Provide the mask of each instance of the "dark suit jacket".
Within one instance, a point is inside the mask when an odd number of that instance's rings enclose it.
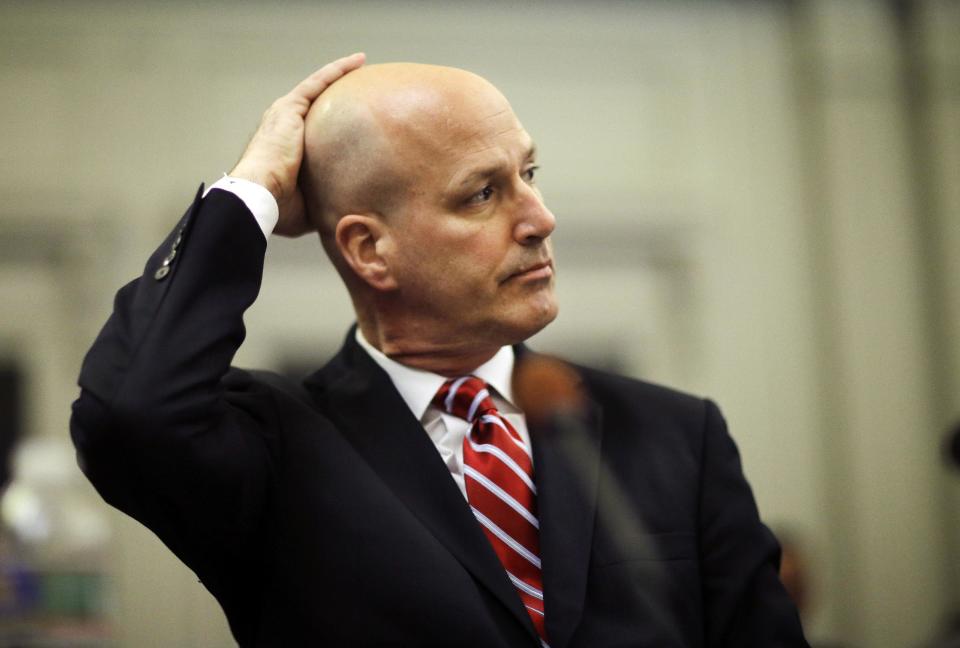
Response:
[[[300,387],[270,374],[229,369],[232,357],[244,338],[242,314],[258,295],[265,248],[263,235],[239,199],[215,190],[193,204],[176,229],[151,258],[142,277],[119,290],[113,313],[85,359],[70,427],[82,468],[105,499],[152,529],[197,575],[223,606],[237,640],[244,646],[360,645],[539,646],[539,642],[518,597],[434,447],[385,374],[349,335],[341,352]],[[795,611],[776,577],[779,546],[761,522],[722,417],[712,403],[649,384],[586,369],[579,370],[593,407],[585,420],[531,430],[538,493],[547,631],[553,648],[619,646],[806,646]]]

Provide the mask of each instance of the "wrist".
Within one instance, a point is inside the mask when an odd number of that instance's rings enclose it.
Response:
[[[279,202],[281,193],[279,184],[275,179],[272,174],[258,171],[254,169],[249,168],[241,162],[228,174],[229,177],[236,178],[257,184],[265,189]]]

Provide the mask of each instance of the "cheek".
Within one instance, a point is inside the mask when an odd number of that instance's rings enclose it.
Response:
[[[421,221],[411,222],[397,243],[399,264],[398,269],[408,282],[412,280],[421,286],[432,286],[448,295],[456,292],[477,294],[496,290],[498,280],[504,272],[506,251],[504,240],[510,238],[491,223],[475,224],[456,222],[443,223],[442,218],[431,223]]]
[[[451,280],[457,278],[469,284],[488,282],[495,285],[496,279],[501,274],[504,258],[503,247],[493,236],[484,236],[483,232],[467,237],[450,237],[429,254],[434,254],[438,271]]]
[[[479,271],[493,276],[503,272],[505,264],[515,244],[509,231],[501,222],[491,222],[486,224],[471,236],[456,243],[459,256]]]
[[[426,249],[421,248],[404,257],[403,267],[398,270],[401,288],[406,290],[408,297],[426,307],[453,308],[460,311],[467,310],[482,297],[485,290],[482,278],[478,270],[478,262],[474,256],[452,246],[445,245]]]

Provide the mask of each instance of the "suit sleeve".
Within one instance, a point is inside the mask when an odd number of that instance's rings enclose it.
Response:
[[[780,548],[774,536],[760,520],[751,490],[743,475],[738,452],[718,408],[708,400],[705,417],[700,492],[700,546],[707,645],[712,647],[747,648],[808,648],[795,607],[778,578]]]
[[[234,353],[244,339],[243,312],[254,302],[259,290],[266,244],[258,225],[241,200],[228,192],[213,190],[203,199],[200,192],[176,228],[149,260],[142,276],[118,291],[114,310],[84,360],[79,379],[80,395],[73,405],[71,433],[82,469],[106,501],[150,527],[178,556],[193,568],[248,553],[249,544],[260,542],[261,517],[269,487],[271,467],[268,430],[274,429],[270,395],[239,374],[227,376]]]

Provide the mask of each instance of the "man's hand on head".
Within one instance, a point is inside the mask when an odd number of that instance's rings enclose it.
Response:
[[[311,106],[324,90],[344,75],[362,66],[365,60],[364,53],[357,53],[336,60],[324,66],[302,81],[288,93],[278,99],[266,110],[256,131],[239,161],[229,175],[255,182],[267,188],[277,200],[280,218],[273,233],[285,236],[299,236],[316,228],[307,221],[303,196],[297,184],[304,148],[304,119]]]

